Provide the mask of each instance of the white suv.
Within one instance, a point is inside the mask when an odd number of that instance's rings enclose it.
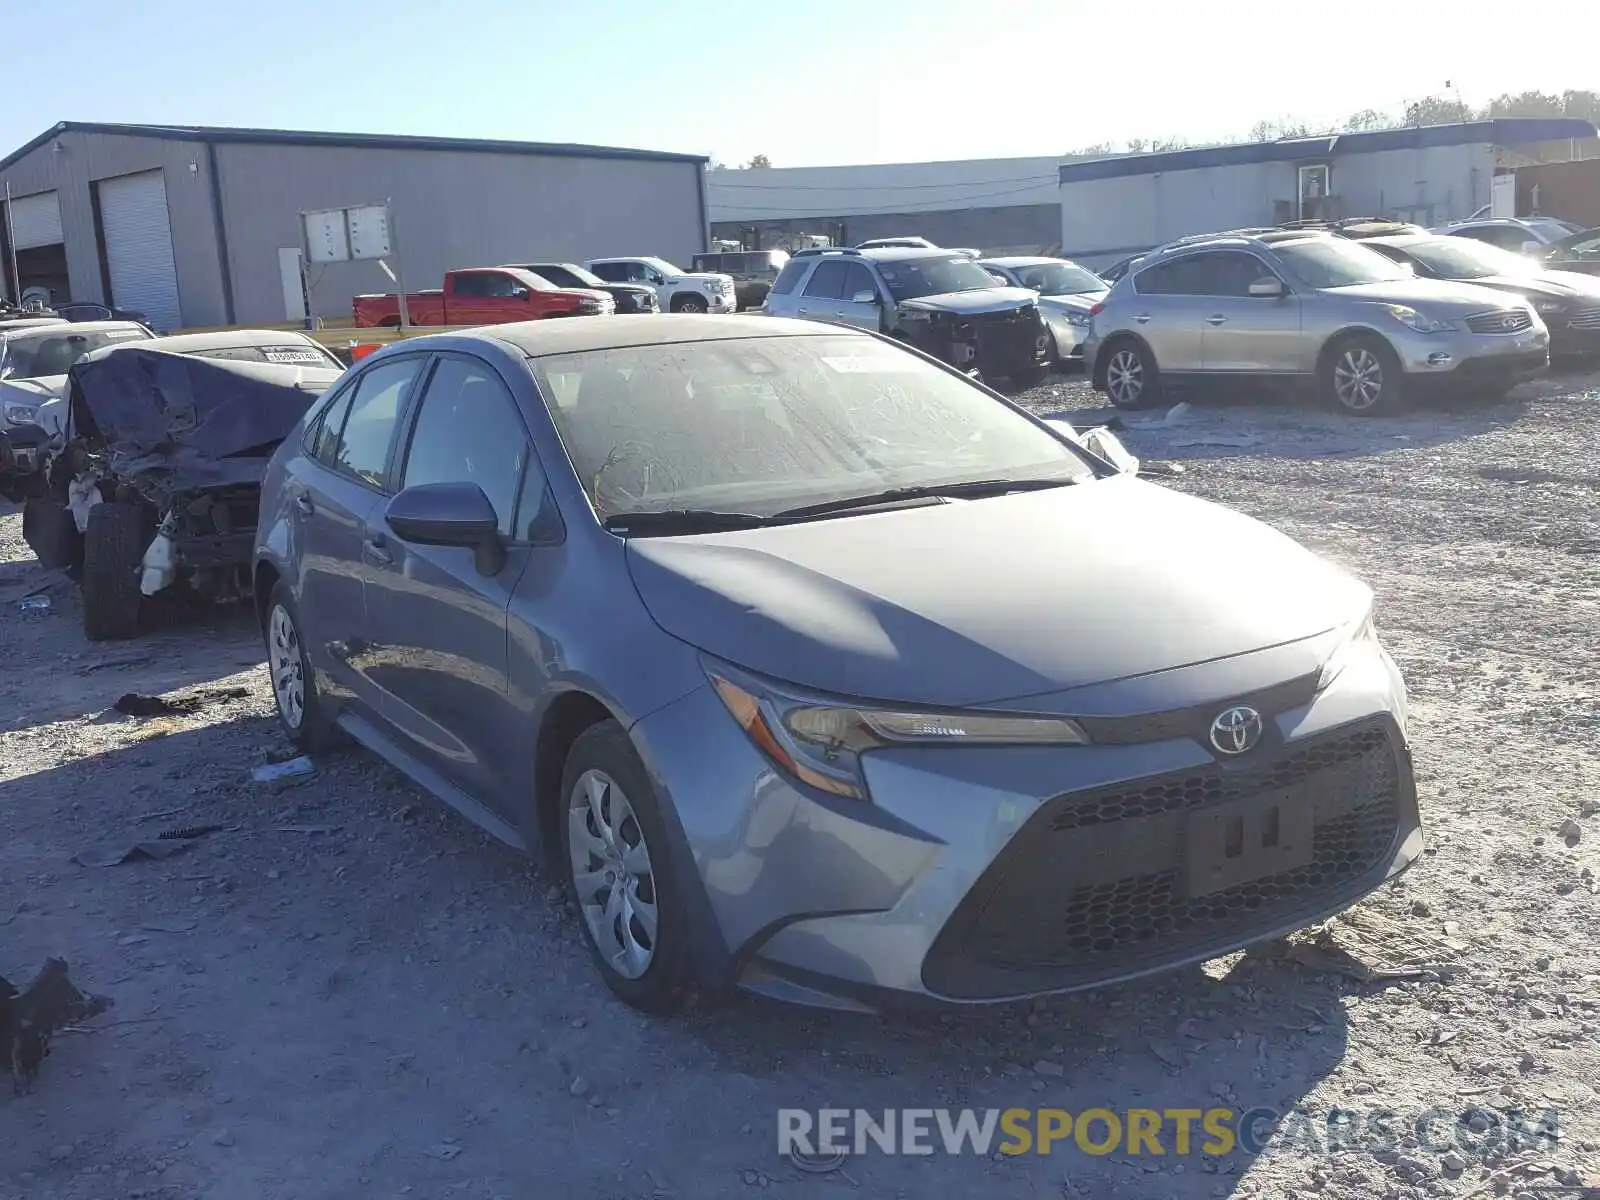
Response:
[[[738,309],[733,277],[728,274],[684,271],[665,260],[653,257],[611,258],[589,260],[583,265],[605,282],[645,284],[655,290],[661,312],[716,313],[732,313]]]

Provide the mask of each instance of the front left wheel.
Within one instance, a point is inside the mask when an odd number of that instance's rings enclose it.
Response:
[[[709,305],[704,299],[698,296],[690,295],[677,298],[672,305],[672,311],[687,314],[706,314],[709,310]]]
[[[1340,409],[1353,415],[1366,416],[1392,415],[1403,406],[1404,376],[1398,357],[1386,341],[1376,335],[1364,334],[1350,337],[1336,345],[1324,356],[1319,383],[1324,396]]]
[[[134,637],[139,629],[143,605],[140,578],[143,556],[154,534],[154,521],[142,505],[119,502],[103,502],[89,509],[85,532],[81,584],[84,628],[87,638],[93,642]]]
[[[686,909],[669,854],[668,838],[655,788],[621,725],[607,720],[586,730],[574,743],[563,770],[561,832],[568,883],[579,910],[585,940],[608,988],[628,1005],[658,1016],[681,1011],[692,992]]]

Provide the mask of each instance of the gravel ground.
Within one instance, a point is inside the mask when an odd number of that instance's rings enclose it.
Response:
[[[1276,957],[1235,957],[1103,993],[1002,1010],[877,1018],[818,1013],[736,998],[676,1021],[649,1021],[613,1002],[591,972],[574,922],[547,881],[372,759],[354,750],[326,757],[299,787],[251,783],[252,767],[285,756],[249,617],[221,612],[118,645],[86,644],[71,586],[48,586],[49,611],[24,610],[20,595],[43,581],[12,512],[0,517],[0,628],[10,665],[0,684],[0,973],[22,982],[52,953],[116,1007],[58,1040],[32,1095],[0,1093],[0,1197],[719,1197],[751,1194],[891,1196],[1473,1196],[1600,1181],[1600,956],[1593,866],[1600,857],[1600,652],[1600,376],[1569,375],[1527,385],[1497,407],[1430,409],[1392,421],[1355,422],[1297,405],[1235,402],[1128,418],[1124,440],[1146,459],[1184,463],[1170,485],[1236,506],[1293,534],[1375,585],[1380,629],[1408,676],[1429,853],[1357,912],[1436,946],[1451,964],[1422,978],[1373,983]],[[1064,1143],[1051,1155],[855,1156],[830,1173],[803,1172],[776,1154],[776,1110],[829,1107],[1267,1108],[1286,1115],[1262,1154],[1088,1155]],[[177,827],[222,825],[177,857],[91,869],[71,856]],[[1078,380],[1022,394],[1028,407],[1087,420],[1112,416]],[[1394,1139],[1326,1136],[1329,1110],[1392,1110]],[[110,707],[126,691],[193,698],[193,713],[126,719]],[[1560,1136],[1513,1145],[1501,1131],[1555,1112]]]

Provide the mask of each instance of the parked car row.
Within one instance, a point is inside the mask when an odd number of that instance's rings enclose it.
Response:
[[[1247,229],[1187,237],[1118,263],[1110,291],[1091,311],[1092,327],[1084,348],[1094,386],[1122,408],[1157,404],[1171,389],[1219,382],[1310,387],[1342,410],[1363,416],[1394,412],[1413,394],[1431,391],[1495,395],[1547,368],[1551,357],[1600,352],[1600,279],[1551,267],[1550,254],[1600,256],[1600,235],[1571,234],[1561,222],[1482,220],[1431,231],[1407,223],[1361,218],[1344,222]],[[1486,244],[1513,228],[1526,249],[1536,228],[1553,240],[1537,259]]]

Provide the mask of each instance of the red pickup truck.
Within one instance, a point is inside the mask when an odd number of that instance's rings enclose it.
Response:
[[[616,304],[609,294],[599,290],[560,288],[527,271],[509,267],[454,270],[446,273],[443,288],[405,294],[409,324],[417,326],[469,326],[584,315],[612,315]],[[353,313],[357,327],[397,327],[401,324],[398,294],[367,294],[353,297]]]

